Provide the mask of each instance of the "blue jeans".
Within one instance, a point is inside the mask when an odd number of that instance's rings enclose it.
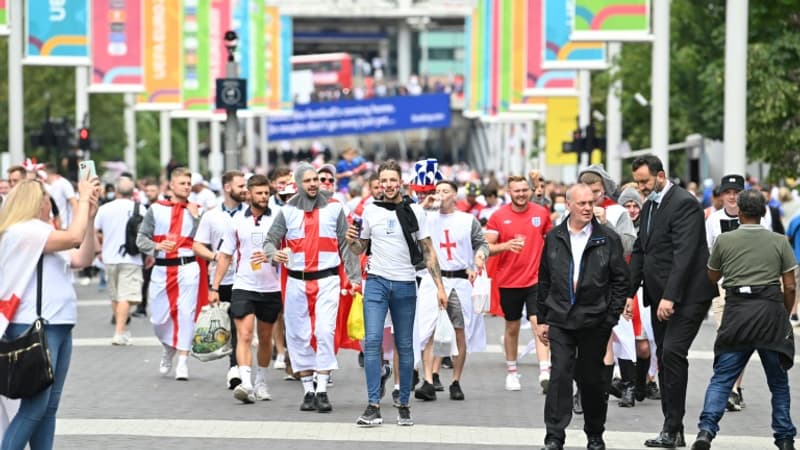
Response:
[[[72,341],[71,332],[73,325],[45,325],[48,348],[50,352],[54,373],[54,383],[44,391],[33,397],[21,400],[19,410],[10,423],[3,437],[2,450],[17,449],[22,449],[29,443],[32,450],[52,449],[54,444],[54,438],[56,415],[71,359],[72,349]],[[15,338],[28,329],[29,325],[19,324],[9,324],[5,335],[10,338]]]
[[[699,429],[708,432],[715,437],[719,429],[718,423],[725,412],[728,398],[735,381],[743,370],[755,349],[745,351],[724,353],[716,357],[714,364],[714,372],[706,392],[703,410],[698,425]],[[792,423],[790,415],[790,392],[787,372],[780,365],[778,352],[763,350],[758,350],[759,355],[767,378],[767,383],[772,395],[771,403],[772,409],[772,426],[775,440],[792,440],[796,434],[796,430]]]
[[[367,385],[368,400],[370,404],[380,405],[381,377],[383,372],[382,355],[383,332],[387,310],[390,311],[394,331],[395,343],[399,358],[399,365],[400,395],[400,404],[407,405],[409,401],[413,371],[413,329],[416,307],[416,281],[393,281],[374,275],[368,275],[364,288],[364,314],[365,326],[364,363]]]

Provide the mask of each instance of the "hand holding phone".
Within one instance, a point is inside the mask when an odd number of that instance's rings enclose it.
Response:
[[[79,175],[80,179],[91,179],[97,176],[95,164],[94,160],[86,160],[79,163]]]

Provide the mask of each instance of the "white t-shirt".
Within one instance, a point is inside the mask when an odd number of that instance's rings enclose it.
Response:
[[[103,264],[126,264],[143,265],[143,260],[142,255],[129,255],[125,254],[120,250],[125,243],[126,227],[127,222],[133,212],[135,201],[125,198],[119,198],[103,205],[99,207],[94,223],[95,229],[103,235],[102,252]],[[142,216],[146,213],[146,209],[143,205],[139,204],[139,212]]]
[[[415,281],[416,272],[411,262],[409,249],[395,211],[391,211],[373,204],[365,206],[363,217],[363,224],[360,237],[371,241],[371,252],[366,272],[394,281]],[[417,219],[420,230],[414,234],[417,241],[430,237],[425,221],[425,214],[419,205],[413,204],[411,207]]]
[[[220,207],[211,210],[203,214],[200,220],[194,239],[197,243],[208,245],[212,251],[217,252],[221,251],[226,239],[233,240],[233,221],[231,216]],[[233,259],[220,285],[231,285],[233,284],[237,261]],[[209,263],[209,282],[213,282],[216,266],[215,262]]]
[[[77,195],[71,183],[66,179],[60,176],[59,176],[50,183],[46,184],[49,195],[52,197],[59,210],[59,214],[62,229],[66,229],[71,222],[73,213],[69,202],[70,199],[77,198]]]
[[[709,250],[713,248],[714,243],[716,239],[722,232],[722,222],[728,221],[733,223],[736,228],[739,224],[738,216],[729,216],[724,207],[711,213],[705,223],[706,231],[707,243]],[[770,210],[767,210],[765,216],[761,218],[760,224],[766,229],[772,231]]]
[[[188,198],[188,201],[197,204],[207,211],[213,209],[218,206],[219,202],[215,194],[209,188],[203,188],[199,193],[191,192]]]
[[[233,217],[233,230],[224,241],[220,251],[233,257],[237,265],[232,288],[262,293],[267,292],[280,292],[280,281],[278,275],[278,268],[267,262],[261,263],[259,269],[254,271],[250,261],[250,257],[254,251],[263,251],[263,244],[277,212],[273,211],[270,216],[264,215],[257,217],[253,215],[249,207],[239,212]]]

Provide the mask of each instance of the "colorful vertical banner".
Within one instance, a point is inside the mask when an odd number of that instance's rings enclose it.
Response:
[[[280,19],[280,40],[281,44],[280,59],[280,101],[279,108],[282,110],[288,110],[292,108],[293,104],[293,99],[291,85],[291,74],[292,70],[291,61],[291,57],[293,53],[293,20],[291,16],[282,15]]]
[[[231,28],[236,31],[239,41],[237,56],[237,60],[239,64],[240,77],[248,79],[248,98],[252,98],[252,93],[253,89],[252,84],[249,80],[252,80],[251,65],[252,55],[251,34],[250,30],[251,22],[250,6],[261,0],[233,0],[231,5],[232,13],[232,17]]]
[[[547,114],[545,124],[545,135],[546,141],[545,152],[548,165],[572,165],[577,164],[577,153],[563,153],[563,143],[572,140],[572,134],[577,126],[576,121],[579,106],[577,97],[547,98]]]
[[[212,88],[210,65],[210,45],[211,0],[183,0],[182,56],[182,80],[181,84],[182,92],[183,110],[209,111],[211,102],[210,96]]]
[[[536,31],[542,29],[544,24],[543,15],[543,0],[527,0],[528,5],[527,12],[527,19],[529,26],[529,31],[527,35],[527,45],[525,50],[527,61],[525,97],[573,96],[577,96],[577,72],[573,70],[553,70],[547,71],[543,69],[543,53],[544,43],[543,39],[544,33]],[[524,98],[522,103],[528,103]]]
[[[8,6],[6,0],[0,0],[0,35],[9,35],[8,22]]]
[[[603,70],[607,68],[605,43],[599,42],[571,42],[570,37],[572,26],[575,0],[544,0],[544,15],[545,25],[542,30],[545,42],[543,68],[548,69],[572,69]]]
[[[90,65],[89,30],[89,0],[60,0],[56,2],[48,0],[27,0],[25,12],[26,27],[25,44],[25,64],[59,65],[69,66]]]
[[[143,60],[145,93],[139,96],[137,103],[137,109],[146,110],[176,110],[182,108],[181,93],[183,73],[182,55],[183,5],[182,0],[145,0],[143,4]]]
[[[91,41],[92,67],[91,91],[99,93],[114,93],[141,92],[144,88],[141,34],[142,28],[142,0],[129,0],[122,2],[94,2],[92,12],[92,37]]]
[[[650,0],[572,0],[574,4],[574,18],[571,39],[575,41],[591,40],[596,41],[651,41],[650,30]]]
[[[265,46],[263,50],[265,53],[265,59],[263,75],[266,75],[266,85],[267,105],[268,109],[278,109],[280,101],[280,15],[277,7],[266,7],[265,16]]]
[[[249,49],[250,61],[250,68],[248,80],[248,90],[249,94],[248,105],[250,109],[265,110],[268,108],[268,104],[266,66],[267,57],[266,56],[267,43],[266,34],[266,11],[267,7],[264,0],[250,0],[250,7],[249,22],[251,44]]]

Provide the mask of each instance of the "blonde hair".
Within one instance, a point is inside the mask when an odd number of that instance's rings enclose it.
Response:
[[[174,169],[173,169],[171,173],[170,174],[170,180],[177,177],[189,177],[193,176],[191,170],[185,167],[178,167]]]
[[[0,237],[12,226],[32,219],[39,218],[43,202],[46,201],[45,196],[46,192],[42,183],[36,179],[30,179],[19,182],[10,192],[7,197],[2,209],[0,209]]]

